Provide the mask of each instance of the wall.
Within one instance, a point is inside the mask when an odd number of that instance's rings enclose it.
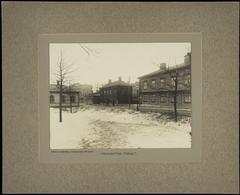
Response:
[[[167,72],[163,72],[165,73],[161,73],[154,75],[146,77],[140,79],[140,91],[143,92],[152,92],[157,91],[155,92],[167,90],[172,90],[174,89],[174,85],[172,84],[172,80],[171,75]],[[186,66],[178,69],[178,90],[190,90],[191,88],[191,83],[190,83],[186,85],[185,82],[186,80],[191,79],[191,68],[190,66]],[[147,84],[147,88],[144,89],[144,82],[148,83]],[[152,83],[153,79],[155,82],[155,87],[153,87]],[[164,85],[161,85],[161,80],[164,80]],[[171,74],[173,74],[173,71],[171,71]]]
[[[132,91],[132,87],[122,86],[112,86],[114,87],[102,88],[101,87],[100,94],[100,99],[101,103],[107,103],[112,104],[114,99],[116,105],[116,102],[118,102],[118,104],[128,104],[130,100],[130,103],[131,101]],[[110,92],[111,90],[111,94]],[[129,98],[130,95],[130,99]]]
[[[53,95],[54,97],[54,102],[50,102],[50,106],[53,107],[59,106],[60,97],[59,93],[55,92],[50,92],[50,96]],[[63,93],[63,95],[65,99],[66,100],[62,102],[62,105],[65,106],[69,106],[70,104],[70,95],[67,93]],[[78,93],[72,93],[71,96],[73,96],[75,99],[76,100],[72,102],[73,107],[74,106],[78,105],[79,99],[78,100],[79,96]]]
[[[113,192],[157,192],[168,193],[172,192],[205,193],[239,193],[238,183],[239,161],[239,79],[239,2],[233,2],[169,3],[165,2],[135,3],[91,3],[87,2],[83,3],[75,2],[70,3],[38,2],[2,2],[2,41],[3,109],[3,193],[44,193]],[[171,32],[202,32],[203,36],[203,73],[203,80],[202,163],[173,163],[169,164],[155,163],[109,164],[39,164],[38,159],[38,101],[37,74],[38,70],[37,59],[37,42],[38,34],[45,33],[103,33]]]

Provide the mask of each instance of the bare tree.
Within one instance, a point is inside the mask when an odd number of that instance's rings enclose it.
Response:
[[[73,105],[72,107],[73,100],[72,87],[72,86],[69,80],[68,89],[69,103],[70,111],[72,114],[72,109]]]
[[[70,74],[76,70],[73,70],[73,63],[69,64],[64,59],[62,49],[60,51],[59,59],[57,63],[57,68],[55,73],[56,79],[57,77],[57,82],[59,90],[59,122],[62,122],[62,116],[63,100],[62,102],[63,96],[64,84],[68,81],[69,77]]]
[[[189,88],[190,83],[189,82],[189,81],[182,78],[184,76],[183,71],[181,74],[178,68],[176,66],[175,70],[171,70],[173,71],[168,70],[168,74],[170,75],[171,82],[170,80],[168,87],[169,87],[169,93],[171,98],[172,96],[173,100],[173,104],[174,116],[175,122],[177,122],[178,118],[177,108],[178,102],[177,102],[180,91],[181,91],[180,86],[184,87]]]
[[[132,95],[131,91],[131,87],[130,82],[131,78],[129,75],[128,80],[128,85],[129,83],[128,90],[128,100],[129,110],[131,106],[131,93]]]
[[[171,80],[171,87],[173,88],[173,92],[170,92],[170,93],[172,96],[174,100],[173,102],[174,108],[174,118],[176,123],[178,118],[177,108],[177,104],[178,90],[178,86],[179,74],[177,69],[171,72],[169,72]]]
[[[79,68],[80,67],[76,67],[74,68],[75,63],[71,63],[67,62],[63,55],[62,49],[60,49],[59,59],[58,59],[56,72],[53,74],[56,76],[59,90],[59,122],[62,122],[62,118],[63,100],[63,93],[64,87],[66,83],[72,81],[71,79],[72,77],[71,73],[72,73],[78,70]],[[94,55],[98,54],[98,51],[92,49],[84,45],[80,44],[79,45],[82,51],[88,55],[88,56],[92,54]],[[72,113],[72,105],[71,94],[68,95],[70,95],[70,109]],[[69,93],[71,93],[72,90],[70,84],[69,85],[69,90],[68,88]]]
[[[173,71],[172,72],[169,68],[170,61],[170,57],[169,57],[167,69],[167,73],[168,75],[169,73],[170,79],[167,83],[166,81],[166,86],[168,90],[168,96],[172,97],[173,98],[174,118],[176,122],[177,120],[178,115],[177,112],[177,104],[178,88],[178,81],[179,76],[177,68]],[[161,67],[160,66],[160,64],[155,62],[151,63],[155,66]],[[175,66],[176,64],[176,59],[175,61]]]

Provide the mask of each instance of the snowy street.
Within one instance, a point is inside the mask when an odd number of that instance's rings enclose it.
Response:
[[[51,149],[75,149],[92,148],[90,149],[99,148],[191,148],[191,138],[190,131],[191,133],[190,118],[185,117],[177,122],[177,123],[170,120],[165,116],[158,113],[143,113],[125,108],[117,107],[109,107],[97,105],[98,106],[88,105],[84,105],[77,109],[73,114],[68,111],[63,111],[63,122],[59,124],[59,110],[56,108],[50,108],[50,140]]]

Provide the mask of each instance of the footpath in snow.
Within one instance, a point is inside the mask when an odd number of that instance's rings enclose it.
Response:
[[[132,110],[126,108],[88,105],[83,105],[72,113],[68,111],[63,111],[63,122],[59,123],[59,110],[56,108],[50,108],[50,141],[51,149],[84,149],[88,148],[92,149],[97,148],[191,148],[191,134],[190,117],[183,118],[178,122],[174,122],[165,115],[162,115],[158,113],[143,113]]]

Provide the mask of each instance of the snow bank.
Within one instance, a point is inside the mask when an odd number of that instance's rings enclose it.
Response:
[[[122,107],[109,107],[103,106],[83,105],[74,114],[67,111],[63,111],[63,122],[59,124],[59,113],[58,109],[50,108],[50,131],[51,149],[65,149],[88,148],[187,148],[191,147],[191,137],[189,133],[191,131],[190,118],[184,118],[176,123],[168,119],[167,115],[162,115],[158,113],[142,113]]]

